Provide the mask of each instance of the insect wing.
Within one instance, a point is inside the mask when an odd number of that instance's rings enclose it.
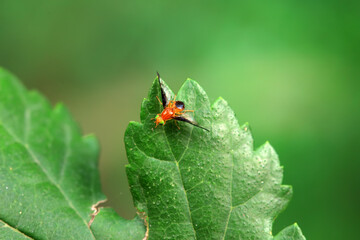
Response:
[[[162,103],[164,110],[169,103],[169,100],[172,99],[172,93],[165,83],[162,80],[159,73],[157,73],[157,79],[158,77],[161,92],[162,102]]]
[[[183,116],[177,116],[173,118],[174,120],[186,122],[191,124],[195,126],[205,130],[209,132],[209,130],[203,127],[199,126],[197,122],[193,119],[191,117],[182,115]]]

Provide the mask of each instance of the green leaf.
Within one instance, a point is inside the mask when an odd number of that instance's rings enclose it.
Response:
[[[22,233],[18,231],[19,230],[13,228],[2,221],[0,219],[0,239],[31,239]]]
[[[109,209],[102,209],[89,229],[88,225],[93,211],[91,206],[106,198],[101,192],[97,167],[98,151],[98,144],[96,139],[93,135],[82,137],[77,125],[73,120],[63,105],[59,104],[53,110],[47,101],[35,91],[28,92],[19,82],[16,78],[0,68],[0,232],[0,239],[126,239],[142,239],[145,233],[144,224],[139,218],[129,221],[122,219]]]
[[[295,224],[287,227],[280,232],[275,238],[275,240],[294,240],[303,239],[305,240],[305,238],[302,233],[301,230],[296,223]]]
[[[277,215],[286,208],[292,194],[292,187],[281,185],[283,174],[277,155],[268,142],[257,149],[253,150],[253,139],[247,124],[240,127],[233,112],[224,99],[220,98],[211,105],[206,93],[195,81],[188,79],[182,86],[177,95],[177,99],[185,102],[186,109],[195,110],[194,117],[201,126],[208,128],[210,132],[179,121],[180,131],[172,121],[156,128],[152,118],[163,110],[155,96],[161,96],[158,82],[156,78],[147,97],[143,102],[141,109],[141,123],[131,121],[125,133],[125,142],[129,163],[127,170],[129,182],[136,207],[141,211],[145,211],[149,222],[149,239],[273,239],[272,232],[272,224]],[[292,229],[282,231],[277,239],[304,239],[300,229],[292,238],[288,237]],[[173,96],[172,92],[165,83],[166,92]]]

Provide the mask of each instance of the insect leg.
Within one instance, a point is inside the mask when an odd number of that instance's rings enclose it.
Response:
[[[156,96],[157,100],[159,101],[160,105],[163,105],[158,96]]]
[[[178,124],[176,120],[174,120],[175,124],[180,131],[180,126],[179,128]]]
[[[193,112],[195,116],[195,111],[193,110],[184,110],[180,112],[177,112],[176,114],[177,116],[181,115],[187,112]]]
[[[183,113],[189,112],[193,112],[194,116],[195,115],[195,111],[193,110],[184,110]]]

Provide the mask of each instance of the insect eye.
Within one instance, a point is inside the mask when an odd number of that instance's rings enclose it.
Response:
[[[184,102],[180,101],[176,101],[175,104],[175,106],[179,109],[184,109],[185,107],[185,106]]]

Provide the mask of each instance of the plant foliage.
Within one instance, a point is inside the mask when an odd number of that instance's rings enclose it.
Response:
[[[101,193],[97,166],[98,152],[98,143],[93,135],[82,137],[79,129],[63,105],[59,103],[53,110],[47,101],[35,91],[28,92],[19,82],[16,78],[4,70],[0,68],[0,239],[129,239],[129,235],[136,239],[142,239],[146,230],[141,219],[136,219],[129,221],[122,219],[111,209],[102,209],[89,229],[88,225],[93,211],[92,206],[106,197]]]
[[[272,233],[272,224],[277,215],[286,208],[292,194],[292,187],[281,184],[283,175],[283,170],[279,163],[278,157],[271,145],[266,143],[257,149],[253,150],[253,141],[248,124],[240,127],[232,110],[224,99],[220,98],[211,105],[206,93],[195,81],[188,79],[182,86],[177,95],[177,99],[185,102],[186,109],[195,109],[194,117],[201,126],[208,128],[210,132],[179,121],[180,131],[171,120],[163,126],[155,127],[152,118],[163,110],[155,96],[161,97],[159,83],[156,78],[147,97],[143,102],[141,109],[141,123],[135,122],[130,123],[125,134],[125,142],[129,163],[127,170],[129,182],[136,207],[147,214],[149,225],[149,239],[274,239]],[[280,232],[275,239],[305,239],[298,226],[294,224]],[[164,82],[165,91],[173,98],[173,93]]]
[[[286,228],[274,237],[271,232],[273,220],[288,205],[292,192],[292,187],[281,185],[282,171],[276,153],[268,142],[254,152],[252,137],[248,125],[239,126],[233,112],[225,101],[220,98],[211,106],[206,94],[194,80],[187,80],[179,91],[178,98],[184,101],[187,109],[194,109],[197,122],[202,126],[209,128],[210,132],[183,122],[179,123],[180,130],[171,121],[155,129],[151,119],[163,109],[155,98],[160,95],[159,82],[155,80],[148,97],[143,102],[141,112],[141,123],[131,122],[125,134],[126,148],[130,164],[126,168],[135,204],[141,216],[130,220],[121,219],[111,208],[101,209],[90,226],[94,205],[106,198],[101,192],[97,166],[98,150],[98,143],[93,135],[83,137],[78,127],[62,104],[52,108],[48,102],[35,91],[27,91],[16,78],[1,68],[0,71],[0,239],[142,239],[148,235],[150,239],[289,239],[297,240],[305,239],[296,223]],[[164,82],[167,93],[171,96],[175,95]],[[141,217],[145,215],[145,222]]]

